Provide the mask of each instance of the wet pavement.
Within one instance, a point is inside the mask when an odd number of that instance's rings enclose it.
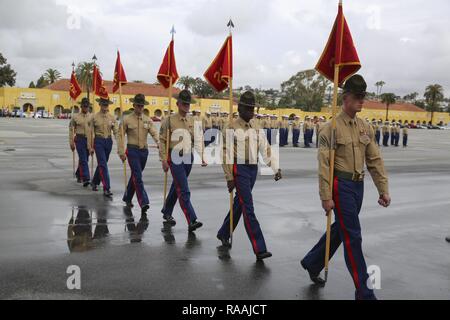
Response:
[[[299,261],[325,231],[325,218],[320,205],[316,172],[316,149],[280,148],[284,179],[276,183],[269,176],[259,176],[254,191],[255,209],[269,249],[274,255],[263,263],[256,262],[243,226],[239,225],[235,233],[233,249],[229,252],[221,247],[215,236],[227,211],[228,199],[221,167],[216,165],[205,168],[195,166],[189,179],[194,207],[204,226],[193,234],[188,234],[186,221],[178,205],[173,213],[178,225],[172,228],[164,225],[160,211],[163,197],[163,176],[155,149],[151,150],[144,179],[151,203],[147,221],[141,218],[140,209],[125,210],[121,201],[123,189],[122,167],[114,146],[110,162],[113,200],[106,200],[101,193],[83,189],[72,177],[72,155],[68,147],[67,121],[62,120],[0,119],[0,299],[292,299],[354,299],[353,283],[346,268],[341,247],[330,264],[329,280],[325,289],[312,286],[307,275],[299,266]],[[390,179],[392,206],[386,210],[377,205],[377,194],[370,177],[366,178],[366,194],[361,216],[363,243],[367,264],[379,266],[381,271],[381,289],[375,292],[380,299],[450,299],[450,244],[443,239],[450,234],[450,131],[410,130],[410,148],[384,148],[383,152]],[[81,268],[81,290],[67,290],[67,270],[71,264]]]

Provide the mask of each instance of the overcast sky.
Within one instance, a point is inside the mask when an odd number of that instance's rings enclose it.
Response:
[[[95,52],[105,79],[112,79],[117,47],[120,49],[122,61],[129,81],[134,80],[155,81],[157,72],[169,41],[172,24],[176,27],[175,50],[179,75],[202,76],[222,44],[228,32],[226,25],[231,16],[235,25],[233,36],[235,66],[234,71],[235,87],[248,84],[254,87],[279,88],[280,84],[301,70],[314,68],[327,40],[337,12],[337,0],[146,0],[1,0],[0,23],[0,50],[17,72],[17,86],[25,86],[34,81],[48,68],[57,68],[65,78],[70,76],[72,62],[89,61]],[[422,95],[427,84],[440,83],[446,90],[446,95],[450,96],[450,0],[419,1],[415,0],[344,0],[344,11],[363,66],[360,72],[367,80],[370,91],[376,91],[374,83],[380,79],[387,83],[383,90],[401,95],[416,91]]]

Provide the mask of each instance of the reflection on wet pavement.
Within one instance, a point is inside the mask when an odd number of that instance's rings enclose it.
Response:
[[[107,245],[107,239],[110,235],[108,224],[108,207],[103,207],[96,209],[88,209],[82,205],[78,207],[72,207],[72,213],[67,228],[67,241],[70,252],[81,252],[100,248]],[[135,243],[142,242],[142,239],[149,226],[149,221],[146,215],[141,216],[140,220],[136,223],[132,212],[130,208],[124,206],[123,210],[124,216],[124,230],[128,235],[129,243]],[[92,222],[95,217],[96,222]]]

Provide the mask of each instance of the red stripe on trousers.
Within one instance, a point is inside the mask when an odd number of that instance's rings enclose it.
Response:
[[[259,249],[257,245],[256,239],[253,233],[252,232],[250,224],[246,210],[244,204],[244,202],[240,194],[237,179],[237,164],[234,164],[233,170],[234,172],[234,178],[236,182],[235,184],[239,201],[241,206],[242,211],[244,216],[244,220],[247,226],[247,227],[251,240],[255,253],[259,253]]]
[[[175,185],[176,193],[177,191],[178,200],[182,209],[183,213],[184,213],[187,220],[187,223],[190,224],[190,218],[187,212],[187,209],[181,196],[181,189],[175,176],[173,172],[172,165],[171,161],[169,160],[168,162],[171,169],[172,175]]]
[[[334,179],[334,189],[333,187],[334,195],[334,199],[337,213],[338,213],[339,220],[342,231],[343,229],[344,237],[344,243],[347,249],[347,251],[352,269],[353,277],[354,282],[357,290],[359,290],[360,286],[359,279],[357,271],[356,263],[354,258],[350,243],[350,238],[344,223],[343,218],[342,212],[340,206],[338,188],[338,179],[336,176]]]
[[[129,164],[131,171],[131,180],[135,189],[135,190],[139,205],[142,207],[142,198],[140,193],[137,187],[137,186],[133,172],[130,159],[128,155],[128,151],[127,149],[126,153]]]

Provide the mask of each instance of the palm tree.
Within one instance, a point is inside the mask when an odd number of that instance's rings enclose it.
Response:
[[[444,99],[443,88],[442,86],[438,84],[433,84],[435,85],[428,85],[426,89],[424,95],[427,105],[427,110],[432,113],[431,114],[431,124],[433,121],[434,112],[438,111],[438,107],[439,103],[440,102]]]
[[[377,88],[377,97],[379,98],[381,94],[382,88],[386,83],[383,81],[379,81],[375,83],[375,85]]]
[[[94,63],[92,62],[83,62],[79,64],[78,65],[76,71],[76,75],[79,82],[82,87],[87,93],[87,97],[89,100],[89,91],[92,86],[92,73],[94,65]]]
[[[389,106],[396,103],[396,98],[395,94],[391,93],[386,93],[381,95],[381,99],[382,103],[386,104],[386,121],[388,121],[389,117],[388,118],[389,110]]]
[[[43,75],[45,80],[50,84],[54,84],[53,83],[61,78],[61,75],[59,71],[58,70],[49,68],[50,69],[47,69]]]
[[[192,90],[196,82],[195,78],[194,78],[187,76],[182,76],[178,81],[178,85],[182,87],[183,89]]]

